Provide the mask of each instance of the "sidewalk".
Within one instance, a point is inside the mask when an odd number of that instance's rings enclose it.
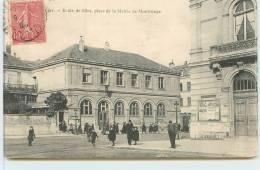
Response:
[[[176,140],[176,149],[169,148],[170,144],[169,140],[158,141],[140,142],[136,145],[132,145],[130,146],[126,144],[117,145],[117,147],[122,148],[126,148],[131,149],[129,148],[142,149],[163,150],[175,151],[190,152],[199,153],[216,154],[223,155],[223,159],[226,156],[235,158],[242,157],[246,158],[247,157],[253,157],[257,155],[258,153],[258,149],[257,138],[252,137],[248,138],[243,137],[235,139],[215,140],[198,140],[186,139]]]

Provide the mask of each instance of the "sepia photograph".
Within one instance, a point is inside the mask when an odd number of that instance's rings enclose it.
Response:
[[[147,160],[204,159],[245,159],[258,157],[258,128],[257,17],[257,0],[127,0],[4,0],[3,5],[3,95],[4,157],[13,160]]]

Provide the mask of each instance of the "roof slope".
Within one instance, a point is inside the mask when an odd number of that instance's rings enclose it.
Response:
[[[84,52],[80,52],[78,43],[71,46],[61,51],[46,59],[34,61],[35,62],[29,61],[21,60],[9,54],[4,53],[4,66],[11,68],[18,68],[30,70],[44,67],[67,61],[73,62],[84,63],[95,65],[100,65],[110,67],[131,69],[132,70],[136,70],[159,73],[176,75],[180,75],[180,71],[176,68],[171,69],[165,66],[155,62],[140,55],[132,53],[124,52],[113,50],[106,50],[102,48],[98,48],[90,47],[85,48]]]
[[[38,63],[42,66],[66,59],[71,59],[74,61],[85,62],[91,64],[103,65],[106,66],[119,67],[132,69],[148,71],[162,72],[172,74],[177,74],[180,72],[157,63],[140,55],[132,53],[118,51],[109,49],[110,50],[106,50],[102,48],[98,48],[90,47],[85,48],[84,52],[81,52],[78,47],[80,45],[76,44],[75,44],[71,46],[52,56]]]
[[[5,52],[4,51],[4,56],[3,63],[4,67],[13,68],[15,68],[25,70],[32,70],[32,69],[35,65],[35,63],[34,62],[22,60],[12,55]]]

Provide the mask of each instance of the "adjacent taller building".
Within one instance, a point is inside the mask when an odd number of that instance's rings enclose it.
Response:
[[[191,93],[192,116],[191,131],[191,138],[216,138],[240,136],[252,136],[257,135],[257,75],[256,71],[257,67],[257,38],[256,27],[257,7],[256,0],[190,0],[191,20],[192,29],[191,38],[190,65]]]

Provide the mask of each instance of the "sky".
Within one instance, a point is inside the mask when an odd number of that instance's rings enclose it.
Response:
[[[47,18],[45,22],[46,32],[46,42],[40,43],[31,43],[16,45],[12,45],[12,52],[15,52],[18,57],[25,60],[33,60],[44,59],[60,51],[73,44],[77,43],[82,35],[87,46],[104,48],[105,42],[109,42],[111,49],[121,51],[136,53],[144,56],[163,65],[168,65],[172,59],[176,65],[181,65],[188,59],[190,47],[190,12],[188,0],[99,0],[45,0],[44,4],[47,11]],[[85,12],[63,12],[64,9],[81,9],[91,10],[93,13]],[[147,14],[139,12],[139,9],[160,11],[160,13],[151,13]],[[103,13],[102,10],[110,10],[110,13]],[[11,39],[7,36],[6,41],[10,43]],[[119,13],[124,10],[131,13]],[[132,9],[138,12],[132,14]],[[96,9],[100,12],[94,13]],[[111,13],[112,9],[115,13]]]

